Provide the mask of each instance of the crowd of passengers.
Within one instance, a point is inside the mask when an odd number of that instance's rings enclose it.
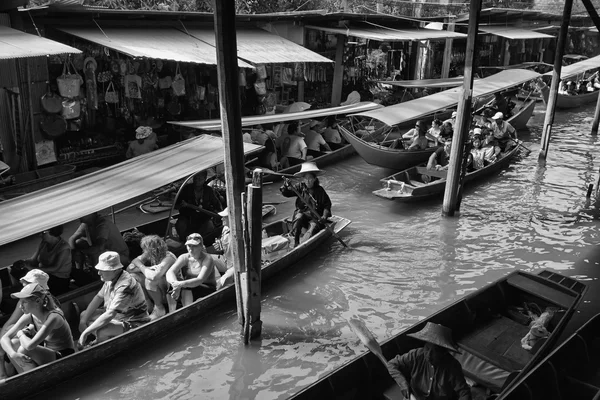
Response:
[[[599,73],[595,72],[589,77],[585,79],[575,80],[561,81],[559,85],[558,93],[565,95],[574,96],[594,92],[600,90],[600,80]]]

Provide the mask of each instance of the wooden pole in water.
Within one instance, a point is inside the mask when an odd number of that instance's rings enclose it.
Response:
[[[253,182],[247,187],[247,201],[246,214],[248,218],[248,227],[247,231],[249,241],[247,249],[247,268],[246,281],[247,295],[245,307],[246,316],[245,314],[244,336],[246,344],[251,339],[255,339],[260,336],[262,328],[262,322],[260,318],[261,310],[261,254],[262,232],[262,170],[256,169],[253,173]]]
[[[332,86],[332,106],[339,106],[342,101],[343,71],[344,73],[343,58],[346,41],[346,36],[341,34],[336,35],[337,40],[333,79]]]
[[[235,283],[238,308],[238,322],[243,326],[244,320],[240,274],[246,271],[244,258],[245,254],[243,237],[242,208],[241,194],[244,190],[245,181],[244,176],[244,155],[241,120],[241,111],[238,81],[237,46],[235,24],[235,0],[213,0],[215,33],[217,56],[218,85],[219,89],[220,111],[224,144],[224,161],[228,210],[230,217],[230,229],[233,263],[235,270]]]
[[[464,153],[464,146],[467,139],[471,120],[471,113],[473,78],[474,54],[477,43],[477,37],[482,0],[473,0],[470,4],[468,34],[465,58],[463,89],[460,94],[460,99],[458,104],[456,124],[452,142],[447,179],[444,195],[442,215],[447,216],[453,216],[456,210],[458,199]]]
[[[445,44],[443,58],[443,62],[441,72],[441,78],[448,78],[449,74],[450,67],[452,55],[452,51],[453,39],[446,39]],[[445,17],[445,23],[447,23],[447,31],[455,31],[455,17]]]
[[[594,118],[593,118],[591,134],[593,135],[597,135],[600,122],[600,96],[599,94],[598,98],[595,111],[594,114]]]
[[[558,92],[558,88],[562,66],[562,61],[571,15],[573,0],[565,0],[563,17],[556,48],[552,77],[552,81],[550,91],[548,95],[548,101],[542,134],[541,145],[538,161],[545,161],[546,159],[551,135],[552,126],[554,119],[557,98]]]

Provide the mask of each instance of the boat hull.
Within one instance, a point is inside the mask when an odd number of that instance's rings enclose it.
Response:
[[[179,328],[192,321],[208,313],[215,308],[226,304],[235,305],[235,286],[231,285],[176,311],[116,337],[25,373],[9,378],[0,383],[0,398],[8,400],[22,398],[54,386],[58,383],[80,374],[86,370],[104,362],[108,359],[124,352],[143,345],[153,338],[174,333],[174,327]],[[281,271],[289,267],[313,251],[331,236],[330,230],[324,229],[280,258],[262,267],[261,274],[262,281],[269,279]],[[333,230],[338,233],[350,224],[350,220],[337,216],[331,217]],[[262,227],[266,232],[285,230],[283,221],[278,221]],[[75,298],[71,296],[70,300],[78,303],[85,297],[88,302],[97,292],[92,290]],[[62,304],[68,320],[74,316],[70,301]],[[80,307],[85,305],[85,300]]]
[[[401,171],[380,180],[384,188],[372,192],[376,196],[390,200],[395,200],[401,202],[411,202],[422,201],[436,198],[443,195],[447,181],[445,180],[446,171],[438,171],[428,170],[424,167],[414,167],[407,170]],[[466,174],[463,179],[464,184],[477,180],[495,173],[508,166],[514,156],[519,151],[519,147],[515,147],[498,161],[478,170]],[[418,181],[422,175],[435,176],[442,179],[434,180],[427,184]]]
[[[73,165],[56,165],[56,166],[39,169],[38,170],[15,174],[15,184],[0,187],[0,199],[7,199],[17,197],[24,194],[33,192],[62,182],[72,178],[77,167]]]
[[[534,275],[520,271],[516,271],[472,293],[387,340],[381,344],[382,355],[389,360],[395,356],[423,346],[423,343],[406,335],[419,331],[429,322],[441,324],[452,330],[453,337],[461,351],[456,356],[463,368],[465,376],[498,394],[510,378],[524,375],[545,356],[556,342],[580,301],[586,289],[585,285],[570,278],[547,271]],[[372,352],[367,351],[329,373],[294,396],[293,400],[332,399],[352,398],[359,399],[400,398],[398,387],[390,377],[387,369]],[[514,306],[523,306],[523,300],[536,303],[543,310],[549,306],[563,308],[565,313],[557,313],[549,338],[532,353],[522,348],[520,339],[530,330],[525,317],[513,314]],[[484,375],[490,366],[495,374],[501,372],[502,378],[483,383],[494,374]],[[482,362],[470,362],[467,356],[476,356]]]
[[[557,93],[556,108],[561,109],[566,109],[577,108],[593,102],[597,101],[600,90],[596,90],[596,91],[588,93],[580,94],[573,96],[566,95]],[[549,95],[549,89],[547,85],[544,85],[541,89],[542,97],[543,95],[544,104],[548,105]]]

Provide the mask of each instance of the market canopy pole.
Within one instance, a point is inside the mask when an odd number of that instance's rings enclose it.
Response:
[[[562,66],[562,61],[571,15],[573,0],[565,0],[563,17],[556,48],[551,86],[549,93],[541,141],[541,149],[538,157],[538,161],[545,162],[547,155],[555,112]]]
[[[462,178],[461,173],[463,166],[464,151],[471,120],[471,110],[473,87],[473,74],[474,54],[477,43],[477,37],[482,0],[472,0],[470,4],[469,22],[465,61],[463,88],[460,94],[460,100],[458,104],[455,132],[452,142],[447,178],[447,182],[445,188],[442,212],[443,216],[453,216],[459,203],[459,195],[460,183]]]
[[[246,272],[242,214],[243,206],[241,196],[245,189],[244,164],[244,155],[241,118],[241,109],[238,85],[238,71],[237,46],[235,24],[235,0],[213,0],[215,34],[217,57],[218,82],[220,106],[220,113],[224,145],[224,159],[227,201],[228,207],[232,250],[238,314],[238,322],[244,327],[244,310],[242,295],[241,274]]]
[[[597,29],[600,31],[600,17],[597,12],[594,6],[590,0],[582,0],[583,3]],[[599,95],[595,111],[592,125],[592,129],[591,133],[595,136],[598,132],[598,129],[600,121],[600,97]]]

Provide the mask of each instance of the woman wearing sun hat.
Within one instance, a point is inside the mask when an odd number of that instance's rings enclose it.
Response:
[[[141,126],[136,129],[136,140],[131,142],[130,143],[126,155],[127,158],[132,158],[144,154],[151,152],[158,148],[155,140],[148,140],[153,134],[153,128],[146,126]]]
[[[406,335],[425,342],[424,346],[397,356],[388,362],[388,371],[400,387],[404,397],[419,400],[427,399],[438,400],[452,399],[465,400],[472,400],[470,388],[465,380],[460,363],[449,353],[459,351],[452,339],[452,331],[443,325],[427,322],[424,328],[417,332]]]
[[[299,245],[302,228],[306,228],[305,238],[308,238],[322,229],[327,220],[331,215],[331,200],[323,187],[321,186],[317,176],[322,175],[325,171],[319,169],[315,162],[306,162],[301,165],[301,170],[294,175],[303,179],[303,182],[292,187],[290,181],[286,180],[284,184],[280,189],[283,196],[288,197],[292,197],[297,196],[293,218],[292,232],[294,232],[295,246]],[[318,216],[314,215],[307,204],[307,202],[316,210]],[[297,197],[298,192],[302,197]]]
[[[74,343],[69,325],[62,312],[54,302],[52,297],[47,290],[37,283],[29,283],[20,292],[12,294],[11,297],[19,299],[23,314],[19,319],[0,340],[0,344],[13,365],[19,373],[28,371],[42,365],[68,355],[74,353]]]

